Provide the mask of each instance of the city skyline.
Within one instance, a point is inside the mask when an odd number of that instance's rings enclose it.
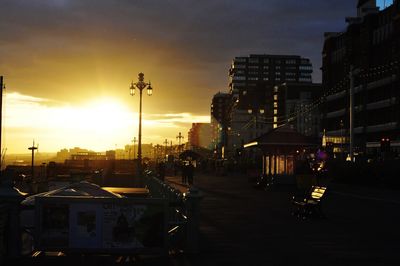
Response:
[[[56,151],[64,147],[84,146],[96,150],[108,150],[130,142],[137,135],[138,97],[129,97],[129,84],[143,70],[145,78],[154,84],[154,96],[144,98],[144,116],[143,143],[161,143],[166,138],[174,139],[178,132],[187,133],[192,122],[210,122],[209,111],[212,95],[219,91],[226,92],[228,88],[228,70],[232,59],[237,56],[255,53],[282,54],[297,54],[310,58],[316,70],[320,67],[323,36],[324,31],[340,31],[346,26],[343,17],[353,15],[356,1],[336,1],[328,3],[312,0],[300,3],[296,1],[256,1],[249,3],[221,1],[209,1],[198,3],[172,1],[128,2],[95,1],[96,3],[66,0],[36,2],[16,1],[2,1],[5,15],[0,18],[3,36],[0,45],[0,71],[6,85],[4,109],[4,146],[11,153],[25,152],[33,139],[40,143],[43,151]],[[319,69],[313,76],[315,81],[321,81]]]

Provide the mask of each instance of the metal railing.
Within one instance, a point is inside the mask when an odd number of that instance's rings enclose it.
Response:
[[[2,262],[6,254],[6,239],[7,241],[6,233],[6,229],[8,217],[8,213],[7,206],[6,204],[0,204],[0,262]]]
[[[198,253],[199,216],[199,203],[202,197],[198,191],[192,188],[186,193],[182,193],[177,189],[157,178],[153,172],[149,171],[145,171],[145,179],[144,183],[149,190],[151,197],[165,199],[168,203],[168,240],[171,250],[183,250],[189,253]]]

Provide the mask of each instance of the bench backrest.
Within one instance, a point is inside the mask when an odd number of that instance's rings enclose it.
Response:
[[[326,187],[316,186],[312,186],[310,196],[311,199],[318,201],[322,200],[321,199],[324,195],[326,191]]]

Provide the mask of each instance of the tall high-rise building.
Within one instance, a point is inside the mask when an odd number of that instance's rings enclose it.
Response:
[[[312,84],[312,65],[309,59],[294,55],[278,55],[258,54],[245,57],[235,57],[232,62],[229,72],[230,81],[229,84],[229,92],[232,98],[230,114],[230,126],[228,130],[228,142],[229,150],[234,151],[242,147],[243,144],[279,126],[279,117],[285,114],[285,107],[282,102],[277,93],[277,87],[285,82],[296,83]]]
[[[399,70],[400,54],[400,0],[395,0],[391,6],[379,10],[374,0],[359,0],[357,6],[358,16],[353,18],[346,18],[348,25],[346,30],[342,32],[326,33],[323,50],[322,75],[324,92],[327,96],[322,107],[322,128],[326,131],[326,140],[337,144],[335,148],[337,152],[349,152],[350,126],[350,111],[354,110],[353,130],[354,134],[354,151],[360,153],[379,152],[381,139],[389,139],[393,148],[400,152],[400,106],[399,102],[400,96]],[[349,100],[351,91],[354,93],[353,101]]]

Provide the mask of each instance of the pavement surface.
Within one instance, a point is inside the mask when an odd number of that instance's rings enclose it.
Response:
[[[146,258],[131,260],[124,258],[72,258],[67,256],[61,259],[57,257],[42,259],[30,259],[21,262],[26,265],[69,265],[74,264],[97,265],[105,265],[130,263],[137,265],[292,265],[400,265],[400,191],[395,191],[329,184],[326,197],[322,203],[322,208],[326,216],[326,219],[302,219],[291,215],[291,197],[295,192],[295,186],[277,186],[267,190],[259,190],[254,188],[252,183],[244,176],[221,176],[197,174],[193,185],[200,190],[204,197],[201,203],[200,238],[200,254],[196,255],[179,254],[164,258]],[[179,177],[166,177],[166,181],[183,192],[187,192],[188,186],[181,184]]]
[[[400,192],[387,190],[344,186],[346,185],[328,184],[327,197],[321,202],[326,219],[301,219],[291,215],[291,197],[295,192],[295,186],[278,186],[268,190],[257,190],[244,176],[216,176],[198,175],[195,179],[195,186],[204,193],[201,212],[201,255],[187,260],[185,265],[400,265]],[[186,189],[179,184],[179,178],[168,177],[167,179],[179,188]]]

